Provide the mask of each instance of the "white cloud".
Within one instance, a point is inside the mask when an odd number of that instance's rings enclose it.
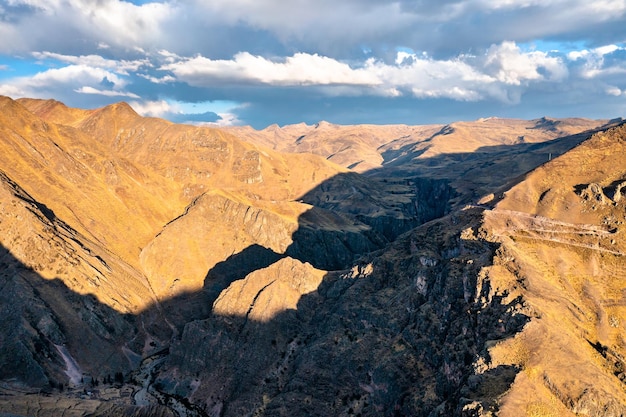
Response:
[[[617,45],[611,44],[598,47],[591,50],[586,49],[578,51],[572,51],[567,54],[568,59],[575,61],[581,59],[591,59],[595,60],[602,59],[603,56],[613,53],[613,52],[626,49]]]
[[[172,115],[180,122],[200,126],[231,126],[244,124],[233,111],[246,107],[246,104],[233,103],[226,111],[219,111],[216,113],[219,118],[216,122],[208,122],[193,120],[193,116],[198,115],[197,111],[203,110],[205,106],[201,106],[202,109],[195,109],[194,103],[177,102],[163,100],[149,101],[144,101],[139,100],[129,102],[129,105],[139,114],[143,116],[166,118]],[[189,121],[184,118],[189,116]]]
[[[489,48],[484,56],[462,54],[452,59],[434,59],[423,53],[417,54],[404,47],[398,51],[394,62],[390,64],[375,58],[370,58],[362,64],[352,66],[332,58],[313,54],[300,53],[278,60],[271,60],[248,53],[239,53],[230,60],[214,60],[201,56],[189,58],[170,55],[165,56],[168,63],[158,69],[171,72],[177,80],[199,87],[211,87],[222,86],[226,83],[238,85],[307,86],[320,87],[320,91],[330,96],[340,96],[379,95],[393,97],[409,94],[424,98],[449,98],[462,101],[477,101],[491,97],[506,102],[516,102],[520,96],[519,87],[525,87],[534,82],[560,82],[569,76],[568,70],[562,59],[539,51],[524,52],[513,42],[504,42]]]
[[[607,45],[599,47],[594,49],[594,52],[598,55],[602,56],[613,53],[614,52],[623,49],[616,45],[611,44],[613,45]]]
[[[107,96],[119,95],[127,97],[129,93],[124,92],[127,81],[113,72],[80,64],[81,65],[71,65],[60,68],[49,69],[31,76],[17,77],[5,80],[5,84],[0,87],[4,94],[14,97],[42,97],[59,96],[60,99],[68,91],[73,91],[81,93],[96,94]],[[108,88],[105,90],[100,89],[104,84]]]
[[[494,45],[489,48],[486,55],[486,68],[500,81],[506,84],[516,85],[520,85],[524,82],[538,80],[561,81],[568,77],[568,72],[567,68],[560,57],[551,57],[547,53],[539,51],[524,52],[513,42],[506,41],[499,45]],[[543,74],[547,72],[547,76]]]
[[[606,59],[616,52],[626,51],[626,47],[622,47],[614,44],[609,44],[589,50],[574,51],[570,52],[567,56],[570,61],[581,64],[580,71],[581,78],[593,79],[617,75],[626,74],[626,63],[621,59],[606,66]]]
[[[104,79],[111,83],[117,88],[122,88],[126,85],[126,81],[113,72],[105,70],[101,68],[97,68],[82,64],[77,65],[71,65],[60,68],[49,69],[43,72],[38,73],[31,77],[24,77],[20,79],[18,84],[22,84],[29,85],[33,87],[44,87],[55,84],[60,84],[99,85]]]
[[[461,0],[434,2],[399,0],[332,0],[302,1],[266,0],[262,1],[238,0],[188,1],[166,0],[137,5],[121,0],[10,0],[9,6],[29,5],[28,11],[13,11],[0,21],[0,39],[11,39],[11,42],[0,42],[0,52],[51,51],[58,54],[87,55],[95,50],[110,52],[112,56],[126,56],[167,50],[175,57],[196,55],[222,59],[247,50],[252,56],[269,57],[291,55],[295,51],[307,51],[309,55],[327,56],[341,61],[353,58],[363,50],[368,50],[379,59],[388,60],[390,51],[397,45],[405,45],[415,50],[428,50],[432,56],[444,56],[449,59],[472,48],[484,49],[505,39],[528,42],[547,36],[558,40],[559,36],[571,39],[573,34],[583,31],[581,39],[593,39],[593,35],[610,36],[612,31],[623,41],[623,31],[603,24],[613,22],[623,22],[626,11],[626,0],[600,0],[591,2],[579,0]]]
[[[197,86],[203,86],[223,81],[242,82],[254,82],[272,85],[318,85],[341,84],[373,85],[379,83],[378,79],[362,69],[353,69],[349,66],[334,59],[313,54],[298,53],[286,58],[281,62],[272,61],[243,51],[234,56],[232,60],[214,60],[200,56],[185,59],[163,66],[162,70],[172,71],[178,79]]]
[[[435,2],[407,0],[346,0],[339,2],[333,0],[299,1],[268,0],[255,2],[248,0],[214,0],[210,2],[195,0],[194,5],[202,16],[207,16],[210,22],[230,26],[243,26],[267,32],[288,48],[311,51],[338,58],[340,52],[372,50],[382,53],[383,49],[397,45],[405,45],[417,50],[463,50],[472,47],[484,48],[493,43],[499,43],[504,39],[510,39],[520,43],[548,37],[556,40],[562,35],[571,39],[571,34],[588,32],[581,37],[590,40],[599,30],[607,34],[612,31],[623,40],[623,32],[617,27],[597,26],[609,22],[623,22],[626,11],[626,2],[622,0],[601,0],[592,2],[585,0],[450,0]],[[251,43],[248,37],[239,44],[240,50],[248,50],[243,45]]]
[[[145,79],[155,84],[163,84],[170,83],[176,81],[176,78],[170,75],[166,75],[161,77],[158,77],[152,76],[148,74],[144,74],[138,73],[137,75],[140,77]]]
[[[148,59],[130,60],[115,60],[107,59],[99,55],[86,55],[76,56],[43,51],[45,52],[35,52],[31,55],[40,60],[50,59],[72,64],[112,70],[119,74],[127,75],[131,72],[135,72],[142,67],[150,67],[151,63]]]
[[[15,98],[24,97],[28,97],[29,95],[21,88],[15,85],[7,84],[0,84],[0,95],[1,95],[7,96]],[[34,97],[36,96],[31,96]]]
[[[587,3],[587,7],[592,11],[596,13],[603,13],[607,15],[607,18],[618,13],[623,12],[626,8],[626,2],[623,0],[596,0]]]
[[[164,49],[158,51],[158,55],[162,57],[167,63],[173,63],[179,61],[183,59],[183,57],[179,56],[179,55]]]
[[[626,18],[626,0],[444,0],[437,2],[406,0],[320,0],[316,1],[252,0],[161,0],[139,5],[121,0],[1,0],[0,39],[11,39],[0,44],[0,61],[8,55],[7,65],[0,65],[0,92],[14,96],[53,96],[61,100],[73,99],[91,105],[116,97],[135,97],[148,115],[188,114],[175,106],[176,100],[192,103],[214,100],[254,103],[245,116],[276,106],[276,97],[289,103],[297,93],[314,104],[349,96],[351,103],[391,102],[392,97],[442,98],[463,101],[516,104],[529,96],[554,94],[549,103],[569,103],[570,97],[610,96],[622,101],[626,87],[626,68],[623,23]],[[24,57],[32,57],[51,68],[36,75],[7,78],[22,71],[36,71],[42,67],[30,65]],[[238,113],[236,109],[212,109],[223,117],[222,124]],[[148,98],[163,97],[168,101],[143,101]],[[537,45],[530,52],[525,45]]]
[[[626,91],[624,91],[619,88],[615,86],[608,86],[605,91],[607,95],[615,96],[618,97],[622,95],[626,95]]]
[[[139,114],[143,116],[156,117],[162,117],[169,113],[174,113],[179,111],[179,109],[174,107],[164,100],[159,100],[155,101],[132,101],[128,104]]]
[[[13,7],[20,6],[28,6],[28,11],[11,12],[10,18],[0,23],[0,34],[11,36],[2,38],[17,41],[0,44],[0,52],[14,51],[26,48],[33,50],[49,50],[58,45],[76,45],[77,41],[91,43],[94,47],[110,49],[114,47],[125,49],[138,45],[143,46],[151,44],[164,36],[163,25],[175,14],[176,4],[168,2],[152,2],[138,6],[126,1],[114,0],[43,0],[9,0],[8,5]]]
[[[124,91],[104,90],[98,89],[88,86],[84,86],[74,90],[76,92],[84,94],[92,94],[101,95],[109,97],[123,97],[136,98],[140,98],[139,96],[133,93],[123,92]]]
[[[240,126],[245,124],[245,122],[241,121],[236,114],[232,113],[216,113],[219,117],[218,121],[212,122],[202,122],[190,121],[185,123],[192,124],[198,126],[221,127],[236,126]]]

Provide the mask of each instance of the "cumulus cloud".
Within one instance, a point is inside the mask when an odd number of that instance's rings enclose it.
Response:
[[[0,44],[0,52],[29,52],[35,50],[45,50],[68,54],[77,54],[89,48],[129,54],[138,50],[154,52],[164,48],[178,54],[228,57],[244,50],[256,55],[270,48],[273,53],[284,56],[297,51],[313,52],[339,59],[355,57],[365,46],[381,57],[390,46],[405,45],[417,50],[435,49],[449,54],[477,47],[485,48],[506,38],[522,42],[547,36],[552,37],[584,32],[587,39],[593,39],[593,32],[604,31],[604,36],[619,29],[626,12],[624,0],[601,0],[592,2],[580,0],[497,0],[455,0],[432,2],[408,0],[347,0],[339,2],[332,0],[300,1],[266,0],[258,3],[247,0],[180,1],[168,0],[137,5],[123,0],[9,0],[0,20],[0,36],[13,41]]]
[[[139,114],[143,116],[154,117],[163,117],[169,113],[173,113],[179,111],[171,105],[165,100],[159,100],[153,101],[147,100],[149,101],[132,101],[128,104]]]
[[[230,60],[214,60],[201,56],[189,58],[167,56],[170,62],[158,69],[171,72],[177,80],[199,87],[215,87],[224,83],[253,85],[257,84],[277,86],[308,86],[325,87],[319,90],[330,96],[345,95],[364,95],[401,96],[407,94],[417,97],[437,98],[442,97],[465,101],[476,101],[490,97],[509,102],[512,96],[506,89],[543,81],[558,82],[568,78],[568,70],[562,59],[539,51],[524,52],[512,41],[489,47],[484,56],[460,55],[451,59],[436,60],[425,54],[418,54],[404,49],[397,52],[395,62],[387,63],[380,59],[370,58],[359,64],[353,65],[316,54],[298,53],[280,60],[271,60],[246,53],[239,53]]]
[[[621,0],[594,2],[579,0],[498,0],[452,0],[432,2],[408,0],[383,0],[373,1],[351,0],[341,1],[321,0],[313,2],[270,0],[259,2],[244,0],[218,0],[209,2],[196,1],[195,6],[201,16],[210,16],[208,25],[221,25],[251,28],[269,34],[284,48],[279,54],[286,55],[296,50],[313,52],[336,58],[355,58],[365,47],[379,57],[388,53],[390,46],[404,45],[416,50],[430,50],[435,55],[451,57],[478,48],[483,49],[507,39],[521,43],[543,38],[570,38],[584,32],[584,39],[592,40],[602,33],[606,36],[617,35],[623,40],[623,31],[620,27],[626,14],[626,4]],[[255,42],[254,37],[241,37],[232,48],[212,45],[212,51],[197,47],[195,51],[209,57],[219,50],[220,57],[231,56],[239,51],[248,50]],[[388,54],[387,59],[396,58]]]
[[[76,65],[70,65],[60,68],[54,68],[28,76],[15,77],[4,81],[0,87],[0,91],[13,97],[26,97],[45,98],[65,95],[69,91],[85,94],[97,94],[105,96],[124,96],[133,97],[132,93],[124,92],[127,81],[116,74],[101,68],[96,68],[81,64]],[[103,91],[102,86],[112,87]]]
[[[99,85],[103,80],[107,80],[118,88],[122,88],[127,84],[125,80],[114,73],[101,68],[97,68],[81,64],[76,65],[71,65],[60,68],[51,69],[38,73],[31,77],[23,77],[18,80],[18,84],[28,85],[32,87],[45,87],[51,85],[60,84],[67,85],[79,83],[86,84]]]
[[[486,54],[486,68],[500,81],[506,84],[519,85],[525,82],[536,80],[561,81],[568,77],[568,71],[561,58],[549,56],[546,52],[534,51],[524,53],[520,49],[514,42],[504,42],[499,45],[494,45],[489,48]]]
[[[191,124],[201,126],[228,126],[242,124],[235,114],[226,112],[218,112],[206,111],[199,113],[190,113],[186,110],[193,107],[193,103],[189,103],[173,102],[165,100],[144,101],[136,100],[128,103],[137,113],[143,116],[165,118],[177,123]]]
[[[200,56],[186,59],[163,66],[161,69],[173,72],[179,80],[195,85],[225,81],[238,82],[254,82],[273,85],[317,85],[340,84],[348,85],[352,84],[365,85],[378,84],[379,80],[363,69],[354,69],[349,66],[334,59],[313,54],[298,53],[279,62],[269,60],[243,51],[234,56],[232,60],[214,60]]]
[[[148,74],[142,73],[137,73],[138,76],[147,80],[154,84],[162,84],[171,83],[177,80],[175,77],[171,75],[166,75],[159,77]]]
[[[581,77],[589,79],[598,78],[616,75],[622,75],[626,74],[626,61],[623,59],[612,60],[611,58],[621,52],[626,51],[626,47],[622,47],[612,44],[610,45],[604,45],[590,50],[572,51],[567,55],[570,60],[578,64]]]
[[[93,1],[89,0],[9,0],[3,12],[3,19],[0,19],[0,33],[10,36],[2,38],[15,40],[15,42],[3,42],[0,46],[0,52],[8,53],[26,49],[37,50],[63,49],[67,52],[72,49],[80,49],[90,44],[94,47],[116,48],[127,48],[135,45],[142,46],[153,42],[163,35],[161,29],[164,22],[172,17],[176,8],[175,4],[167,2],[162,3],[156,2],[147,3],[139,6],[126,1],[114,0]]]
[[[6,84],[0,84],[0,95],[2,95],[16,98],[23,97],[28,97],[29,95],[25,90],[16,85]],[[35,97],[37,96],[32,96]]]
[[[237,115],[233,113],[218,113],[219,119],[214,122],[209,122],[205,125],[212,126],[223,127],[244,125],[245,123],[239,119]]]

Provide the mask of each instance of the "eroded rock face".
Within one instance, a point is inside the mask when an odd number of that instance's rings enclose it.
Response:
[[[613,196],[613,200],[615,203],[619,203],[624,198],[624,194],[626,190],[626,182],[620,182],[616,187]]]
[[[602,205],[607,203],[607,199],[602,188],[599,184],[595,183],[591,183],[583,190],[582,190],[580,195],[582,199],[586,201]]]
[[[575,415],[587,413],[603,415],[618,415],[626,413],[626,401],[621,374],[626,345],[623,338],[624,302],[623,286],[625,246],[621,235],[626,224],[622,205],[610,204],[605,192],[623,181],[622,160],[625,145],[626,129],[622,126],[595,136],[575,149],[528,175],[525,181],[515,186],[486,218],[485,226],[502,245],[502,252],[489,272],[503,285],[514,280],[520,285],[511,287],[511,295],[522,295],[537,317],[515,338],[491,350],[493,363],[518,364],[521,370],[501,407],[503,415],[517,415],[524,398],[533,397],[533,401],[525,404],[527,409],[552,411],[561,415]],[[577,373],[574,377],[566,370],[576,366]],[[577,170],[567,169],[577,165]]]
[[[277,254],[283,254],[292,242],[291,234],[297,229],[297,224],[266,210],[217,194],[206,193],[200,196],[187,207],[183,214],[165,226],[158,234],[142,251],[140,256],[142,268],[150,281],[153,289],[161,297],[170,297],[183,291],[197,291],[203,287],[208,273],[216,264],[234,254],[242,251],[252,245],[259,245]]]
[[[287,309],[268,320],[261,314],[263,304],[271,310],[277,305],[290,305],[289,291],[271,292],[282,282],[286,285],[302,282],[302,264],[285,258],[264,271],[260,270],[233,284],[217,299],[213,318],[187,325],[180,342],[175,344],[161,375],[161,386],[169,392],[188,397],[208,410],[210,415],[239,415],[257,411],[269,415],[338,415],[345,414],[378,415],[382,414],[425,415],[440,407],[442,416],[458,413],[462,397],[482,399],[485,409],[496,406],[491,399],[505,391],[516,373],[486,370],[466,386],[479,357],[486,361],[486,346],[518,332],[528,320],[522,304],[515,300],[505,301],[505,296],[490,286],[489,278],[481,275],[482,268],[489,263],[497,246],[480,238],[460,239],[461,231],[468,227],[477,227],[480,211],[454,218],[416,229],[379,256],[365,259],[351,271],[326,275],[316,291],[301,295],[296,309]],[[497,385],[499,392],[487,391],[483,385]],[[411,242],[416,242],[418,250],[411,250]],[[307,278],[311,289],[316,279]],[[424,280],[420,288],[416,276]],[[241,297],[230,297],[236,291]]]

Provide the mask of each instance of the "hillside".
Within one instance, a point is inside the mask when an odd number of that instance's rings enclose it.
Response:
[[[56,101],[0,98],[0,307],[0,415],[295,416],[301,415],[512,416],[625,415],[626,297],[624,290],[626,171],[624,164],[626,128],[621,120],[548,119],[524,120],[489,119],[433,126],[341,126],[331,125],[217,129],[173,124],[160,119],[141,117],[125,102],[93,110],[72,109]]]

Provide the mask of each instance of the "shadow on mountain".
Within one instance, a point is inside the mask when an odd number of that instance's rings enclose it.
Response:
[[[486,345],[518,333],[529,318],[514,309],[520,299],[505,303],[506,295],[491,290],[488,280],[478,282],[481,268],[489,265],[498,246],[481,238],[463,239],[460,231],[479,227],[482,209],[452,210],[522,179],[522,174],[582,141],[583,137],[539,144],[481,148],[475,154],[448,154],[361,174],[341,174],[316,187],[301,198],[314,207],[301,217],[291,245],[283,255],[255,243],[209,269],[202,292],[176,296],[135,316],[118,313],[91,296],[72,293],[61,280],[45,280],[14,258],[6,248],[0,249],[2,281],[0,305],[3,322],[0,366],[2,379],[19,381],[35,387],[73,383],[78,386],[76,371],[101,379],[121,371],[127,380],[151,366],[148,381],[154,400],[192,415],[228,416],[251,415],[377,415],[402,416],[471,415],[471,401],[479,401],[482,408],[495,407],[494,399],[507,390],[519,369],[500,366],[477,376],[472,365],[480,358],[488,358]],[[295,285],[294,276],[306,281],[308,272],[296,265],[292,272],[282,272],[277,267],[289,258],[328,272],[314,289],[301,292],[295,308],[282,309],[266,321],[251,318],[263,295],[282,296],[271,285]],[[236,281],[249,279],[254,272],[275,267],[277,276],[254,291],[243,314],[215,314],[212,309],[219,296]],[[76,361],[77,371],[70,364],[62,351]]]
[[[133,344],[133,339],[137,339],[136,316],[124,315],[101,303],[93,295],[81,295],[71,291],[61,279],[47,280],[19,261],[4,247],[0,245],[0,315],[2,319],[0,366],[0,379],[5,380],[17,380],[34,387],[46,387],[50,381],[67,384],[70,379],[80,380],[82,372],[70,370],[70,375],[66,374],[67,365],[61,352],[65,349],[69,349],[73,358],[80,364],[86,364],[88,369],[99,369],[102,376],[117,371],[127,371],[139,363],[138,358],[126,357],[122,348],[135,349],[141,344]]]
[[[254,245],[220,263],[208,272],[204,290],[214,295],[238,281],[253,288],[254,271],[271,268],[289,257],[328,271],[315,291],[302,294],[295,308],[285,308],[268,320],[250,319],[261,300],[281,278],[289,283],[289,277],[274,277],[257,285],[240,314],[216,314],[187,323],[179,338],[172,340],[170,355],[155,380],[162,391],[200,405],[207,415],[224,416],[253,415],[377,415],[400,416],[477,415],[479,411],[497,411],[497,399],[507,391],[521,369],[506,364],[476,373],[474,366],[482,360],[489,364],[488,347],[519,332],[530,318],[518,310],[525,303],[491,287],[488,278],[480,275],[481,267],[490,266],[498,245],[478,237],[482,208],[475,206],[459,212],[453,210],[484,195],[499,193],[523,179],[527,171],[569,150],[589,136],[584,134],[545,143],[481,148],[473,154],[447,154],[358,175],[353,173],[337,175],[300,198],[314,207],[301,217],[292,244],[283,255]],[[471,230],[473,238],[462,238],[461,232]]]
[[[427,177],[432,181],[436,179],[446,181],[458,191],[458,196],[450,201],[452,208],[459,208],[464,205],[474,203],[483,196],[502,193],[523,179],[524,174],[570,150],[601,129],[598,129],[539,143],[518,143],[513,145],[483,146],[473,152],[461,153],[446,153],[418,159],[415,154],[411,154],[409,149],[399,152],[404,155],[390,161],[382,168],[365,173],[367,177],[374,179],[395,178]],[[616,124],[610,122],[607,127]]]
[[[388,253],[352,254],[353,259],[341,270],[327,272],[316,290],[301,295],[296,308],[284,309],[265,322],[250,318],[262,294],[277,281],[292,282],[289,276],[277,276],[257,285],[258,293],[244,294],[243,288],[255,286],[253,272],[271,267],[291,257],[308,263],[309,253],[324,249],[307,240],[308,251],[298,254],[292,245],[285,255],[254,245],[218,264],[208,272],[204,292],[211,301],[237,280],[247,280],[238,293],[251,303],[239,314],[214,314],[186,322],[179,337],[172,339],[167,359],[152,382],[162,394],[176,398],[184,398],[200,407],[206,415],[235,416],[256,412],[260,415],[425,415],[463,415],[472,405],[495,410],[495,399],[507,390],[519,369],[512,367],[500,367],[475,375],[472,367],[479,357],[488,358],[486,344],[512,336],[523,328],[529,317],[516,311],[519,299],[505,303],[508,294],[495,294],[488,281],[478,282],[481,267],[489,265],[498,245],[480,239],[466,240],[459,237],[460,231],[478,225],[483,209],[475,208],[424,225],[398,239]],[[165,311],[181,306],[178,299],[166,302]]]

